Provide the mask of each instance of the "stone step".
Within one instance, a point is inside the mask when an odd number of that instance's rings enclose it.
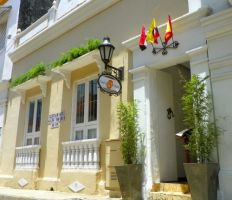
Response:
[[[175,192],[152,192],[151,191],[150,196],[148,200],[192,200],[191,196],[190,194],[186,194]]]
[[[151,192],[176,192],[186,194],[186,193],[190,193],[189,187],[188,184],[184,183],[154,183],[152,188]]]

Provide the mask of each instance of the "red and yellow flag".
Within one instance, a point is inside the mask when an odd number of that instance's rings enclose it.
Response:
[[[153,43],[157,43],[158,45],[158,40],[156,39],[160,36],[159,34],[158,27],[157,27],[155,19],[153,19],[148,31],[147,36],[147,42]]]
[[[172,17],[168,16],[168,20],[165,34],[165,43],[167,44],[169,40],[173,37],[172,27],[171,18]]]
[[[146,35],[146,31],[144,26],[142,26],[140,38],[139,42],[139,46],[142,51],[146,49],[147,48]]]

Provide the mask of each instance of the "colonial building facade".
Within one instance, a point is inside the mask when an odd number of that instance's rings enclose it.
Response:
[[[139,108],[139,124],[141,129],[145,134],[146,153],[145,164],[145,192],[148,196],[153,184],[161,182],[172,182],[185,177],[182,165],[185,161],[183,143],[176,140],[175,134],[184,128],[182,118],[180,99],[183,93],[179,80],[179,70],[185,78],[190,78],[191,74],[210,75],[208,86],[209,91],[213,94],[215,117],[218,126],[224,130],[219,138],[217,151],[212,159],[220,164],[218,199],[229,200],[232,196],[229,186],[232,181],[231,144],[231,123],[232,109],[230,109],[231,96],[229,91],[232,83],[231,74],[231,65],[232,61],[231,48],[232,34],[231,18],[232,8],[227,0],[216,1],[199,0],[147,1],[131,0],[67,0],[54,1],[53,5],[46,14],[26,29],[15,36],[14,48],[9,54],[13,67],[11,75],[13,80],[30,69],[36,64],[43,63],[48,66],[45,72],[35,77],[9,89],[6,119],[4,125],[4,132],[1,150],[0,185],[16,188],[68,191],[91,194],[105,194],[108,190],[112,196],[119,190],[114,166],[122,164],[117,118],[117,104],[121,101],[137,100]],[[75,59],[65,63],[60,63],[57,68],[50,67],[59,56],[70,49],[80,46],[92,38],[102,38],[109,35],[112,43],[117,47],[112,59],[112,66],[119,67],[124,66],[124,79],[122,83],[122,93],[119,97],[106,95],[100,91],[97,85],[98,76],[104,69],[98,50],[93,50]],[[142,52],[138,47],[139,32],[142,25],[149,27],[151,20],[155,17],[162,37],[164,34],[168,14],[172,17],[174,37],[180,44],[178,48],[169,50],[167,55],[158,54],[154,55],[151,47]],[[172,119],[167,118],[167,110],[174,112]]]

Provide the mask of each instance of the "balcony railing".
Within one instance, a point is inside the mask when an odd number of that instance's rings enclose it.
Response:
[[[17,34],[15,43],[16,41],[15,47],[17,47],[23,44],[30,39],[48,27],[49,21],[49,17],[48,13],[47,13],[36,21],[36,22],[31,25],[26,29],[22,32],[21,33],[19,29],[19,32]]]
[[[83,140],[64,142],[63,145],[63,169],[99,169],[99,140],[95,139],[92,139],[88,140]]]
[[[21,32],[21,30],[18,30],[15,41],[15,48],[16,48],[22,45],[31,39],[37,36],[38,34],[46,29],[51,26],[63,17],[70,11],[76,7],[79,7],[90,0],[78,0],[68,3],[66,1],[64,5],[59,5],[60,3],[60,1],[55,1],[54,0],[53,5],[48,11],[48,12],[27,28]]]
[[[16,169],[37,169],[39,168],[39,164],[40,148],[41,148],[40,145],[30,145],[32,146],[28,146],[16,147]]]

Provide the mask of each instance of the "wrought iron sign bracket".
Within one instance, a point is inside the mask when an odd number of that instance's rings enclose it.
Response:
[[[174,49],[178,48],[179,44],[179,42],[177,41],[173,41],[173,42],[167,45],[165,42],[162,42],[162,47],[155,47],[153,46],[152,54],[153,53],[155,55],[159,53],[160,52],[162,52],[162,55],[167,55],[168,53],[167,49],[171,48]]]
[[[105,65],[105,71],[106,73],[111,75],[115,77],[119,80],[121,81],[124,80],[124,67],[115,68],[115,67],[109,65]]]

